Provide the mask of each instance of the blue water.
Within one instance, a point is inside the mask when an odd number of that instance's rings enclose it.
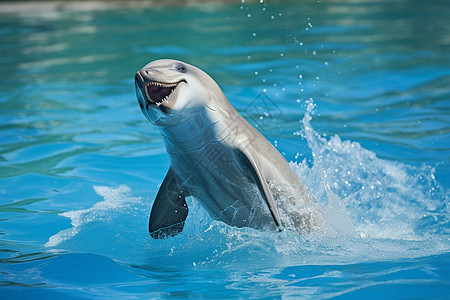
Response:
[[[0,3],[0,299],[223,298],[293,298],[314,299],[343,298],[444,299],[450,294],[450,162],[450,12],[447,1],[345,1],[324,1],[244,3],[182,7],[93,7],[50,8],[46,6],[8,13]],[[188,199],[190,211],[183,234],[166,240],[152,240],[147,231],[150,208],[169,163],[159,132],[142,116],[134,93],[133,74],[150,60],[164,57],[181,59],[204,69],[217,81],[232,104],[280,150],[320,204],[326,217],[326,228],[304,236],[290,231],[279,233],[234,228],[212,219],[194,199]]]

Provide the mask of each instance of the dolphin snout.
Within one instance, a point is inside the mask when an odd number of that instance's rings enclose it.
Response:
[[[149,81],[148,75],[148,71],[147,71],[143,69],[142,69],[138,71],[135,76],[135,80],[139,82],[145,82]]]
[[[153,75],[151,71],[144,69],[140,69],[135,75],[135,83],[142,89],[144,89],[146,85],[150,82],[154,81],[151,76],[152,75]]]
[[[141,81],[143,81],[143,80],[140,74],[139,73],[138,71],[135,75],[135,82],[138,83]]]
[[[146,69],[142,69],[138,71],[136,75],[140,74],[139,75],[143,80],[144,81],[148,83],[148,82],[156,80],[155,79],[155,75],[155,70]],[[158,72],[156,72],[156,73],[160,73]]]

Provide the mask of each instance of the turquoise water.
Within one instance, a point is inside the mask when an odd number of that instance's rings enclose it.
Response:
[[[447,1],[337,1],[266,3],[162,8],[122,8],[90,11],[61,9],[1,15],[0,24],[0,299],[120,298],[298,298],[311,299],[346,298],[448,298],[450,291],[449,189],[450,183],[450,16]],[[188,199],[190,211],[183,234],[166,240],[152,240],[146,232],[151,205],[169,164],[159,132],[142,116],[134,92],[133,74],[150,60],[164,57],[181,59],[204,69],[217,81],[232,104],[284,154],[326,213],[326,230],[302,236],[290,231],[279,233],[234,228],[211,219],[195,199]]]

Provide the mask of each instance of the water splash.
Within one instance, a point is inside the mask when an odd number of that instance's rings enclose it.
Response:
[[[103,186],[93,186],[96,193],[104,198],[104,200],[96,203],[90,208],[86,209],[69,211],[59,215],[70,219],[72,227],[61,231],[50,237],[48,241],[45,245],[47,247],[53,247],[57,246],[64,241],[70,239],[80,232],[83,226],[93,221],[104,221],[111,220],[113,213],[130,205],[137,202],[137,198],[128,196],[131,190],[127,185],[122,185],[116,188],[111,188]]]
[[[302,121],[303,128],[302,135],[306,140],[312,152],[313,165],[310,169],[305,162],[293,165],[299,175],[305,179],[308,186],[313,190],[317,199],[330,199],[331,190],[337,195],[337,199],[342,199],[343,203],[350,213],[351,222],[359,236],[364,237],[415,240],[421,240],[427,238],[426,233],[448,233],[449,224],[431,224],[425,227],[420,225],[426,219],[432,217],[437,220],[448,220],[449,213],[448,204],[448,194],[437,182],[434,175],[435,167],[423,166],[419,168],[393,161],[388,161],[378,158],[375,153],[363,148],[358,142],[344,141],[336,135],[328,139],[321,136],[313,129],[311,122],[315,107],[314,103],[311,98],[307,103],[307,110]]]

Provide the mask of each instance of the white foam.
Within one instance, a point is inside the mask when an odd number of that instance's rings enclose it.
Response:
[[[328,202],[327,214],[328,220],[337,230],[351,234],[351,223],[357,234],[362,237],[413,240],[426,239],[424,232],[436,230],[434,225],[424,229],[419,223],[421,219],[425,219],[431,215],[444,219],[448,219],[448,212],[441,206],[446,202],[447,194],[434,179],[434,168],[427,166],[418,168],[394,161],[389,161],[378,158],[375,153],[363,148],[358,142],[344,141],[337,135],[329,138],[324,138],[314,130],[310,123],[314,112],[314,103],[310,101],[302,122],[303,126],[302,135],[306,140],[312,153],[313,165],[310,169],[305,161],[299,164],[290,164],[300,177],[301,176],[316,198],[324,205]]]
[[[93,187],[96,193],[104,198],[104,200],[96,203],[91,207],[87,209],[68,211],[59,215],[68,218],[70,218],[72,227],[67,229],[62,230],[56,234],[50,237],[48,241],[45,245],[47,247],[54,247],[67,240],[70,239],[80,232],[83,226],[95,220],[107,220],[111,218],[111,212],[119,208],[123,208],[132,203],[136,202],[139,198],[128,196],[131,190],[127,185],[122,185],[116,188],[112,188],[104,186],[95,186]]]
[[[344,235],[350,237],[355,236],[355,231],[351,221],[350,213],[346,207],[345,203],[335,194],[331,190],[328,184],[325,184],[326,193],[328,200],[328,204],[326,208],[326,215],[328,228],[328,235],[332,234],[330,231],[331,229],[333,234]]]

